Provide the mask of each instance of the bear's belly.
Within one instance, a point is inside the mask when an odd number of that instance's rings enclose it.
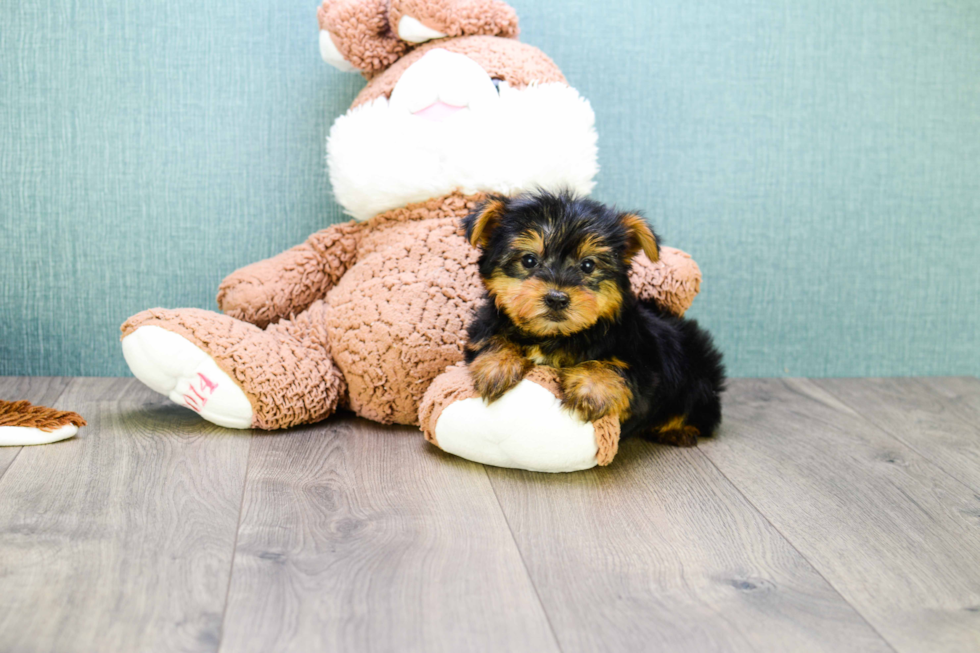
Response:
[[[333,357],[348,382],[351,409],[363,417],[385,423],[418,424],[418,403],[432,380],[449,366],[461,360],[467,324],[484,290],[475,265],[479,253],[456,231],[456,220],[448,220],[438,226],[426,221],[406,223],[382,242],[359,256],[358,261],[328,295],[328,332]]]

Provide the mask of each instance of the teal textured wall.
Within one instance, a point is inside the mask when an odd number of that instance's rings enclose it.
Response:
[[[512,0],[522,19],[522,38],[550,54],[596,109],[600,139],[598,199],[645,210],[669,243],[693,253],[707,278],[692,313],[714,332],[735,376],[980,374],[980,4],[972,0],[738,0],[634,0],[611,3],[580,0]],[[129,314],[151,306],[212,308],[219,279],[239,266],[277,253],[341,217],[326,180],[323,142],[329,126],[364,82],[329,68],[318,59],[314,1],[164,2],[54,0],[0,3],[0,374],[114,375],[127,373],[118,344],[118,326]]]

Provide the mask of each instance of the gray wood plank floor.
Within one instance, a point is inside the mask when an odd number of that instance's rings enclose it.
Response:
[[[250,437],[207,425],[185,409],[169,405],[133,379],[73,379],[53,407],[78,411],[90,423],[80,437],[46,446],[25,447],[0,479],[0,651],[210,651],[217,647],[226,596]]]
[[[980,651],[980,497],[890,433],[881,429],[818,385],[805,380],[758,380],[741,382],[726,404],[724,434],[699,448],[831,584],[897,651]],[[874,401],[870,395],[861,405]]]
[[[77,438],[48,446],[0,449],[0,652],[15,651],[794,651],[980,651],[980,381],[973,379],[732,380],[720,435],[689,450],[628,441],[611,467],[566,475],[549,475],[491,468],[448,456],[426,444],[416,429],[384,427],[343,414],[321,424],[278,433],[234,432],[209,425],[129,379],[0,379],[0,398],[22,398],[80,412],[90,423]]]
[[[418,429],[386,427],[343,416],[326,428],[313,427],[254,438],[225,623],[224,651],[399,650],[450,651],[496,650],[559,651],[483,468],[420,445]]]

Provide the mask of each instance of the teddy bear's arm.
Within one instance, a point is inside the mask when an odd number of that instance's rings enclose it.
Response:
[[[356,260],[357,251],[362,225],[352,222],[331,226],[312,235],[303,243],[271,258],[248,265],[234,272],[223,280],[219,287],[217,302],[222,311],[232,317],[263,327],[306,309],[313,302],[324,297]]]
[[[631,284],[636,295],[642,299],[654,300],[675,315],[682,316],[691,305],[700,288],[701,272],[698,266],[687,252],[668,247],[660,247],[660,260],[656,263],[651,262],[642,252],[633,259],[630,275]]]

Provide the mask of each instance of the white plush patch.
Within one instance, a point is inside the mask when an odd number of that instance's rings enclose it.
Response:
[[[251,428],[253,414],[251,404],[242,390],[214,361],[208,354],[181,336],[157,326],[150,325],[140,327],[122,340],[124,357],[133,374],[142,382],[155,391],[165,395],[178,404],[192,409],[208,421],[227,428],[246,429]]]
[[[47,444],[70,438],[77,434],[79,428],[71,423],[49,432],[30,427],[0,426],[0,446],[25,446]]]
[[[327,144],[328,169],[335,196],[350,216],[363,221],[379,213],[460,190],[468,194],[483,191],[510,195],[539,188],[550,190],[568,189],[584,196],[591,191],[598,168],[594,114],[590,105],[576,90],[562,83],[534,84],[519,91],[501,82],[499,96],[486,72],[468,57],[435,48],[404,72],[389,100],[383,97],[349,111],[334,122]],[[437,122],[413,114],[438,101],[463,109]]]
[[[405,15],[399,20],[398,29],[398,35],[401,40],[413,43],[422,43],[434,39],[446,37],[446,34],[429,28],[413,17]]]
[[[473,461],[496,466],[547,472],[572,472],[596,466],[597,447],[592,424],[581,421],[563,408],[558,398],[541,386],[528,380],[524,380],[490,406],[477,397],[453,402],[443,410],[435,427],[435,433],[440,449]]]
[[[321,30],[319,34],[319,47],[322,59],[327,63],[343,72],[357,72],[357,68],[347,61],[339,51],[330,34],[327,30]]]
[[[389,111],[396,114],[414,114],[438,101],[458,107],[465,107],[477,112],[492,112],[499,103],[498,92],[491,79],[482,67],[469,57],[438,48],[430,51],[405,71],[392,91],[388,104]]]

